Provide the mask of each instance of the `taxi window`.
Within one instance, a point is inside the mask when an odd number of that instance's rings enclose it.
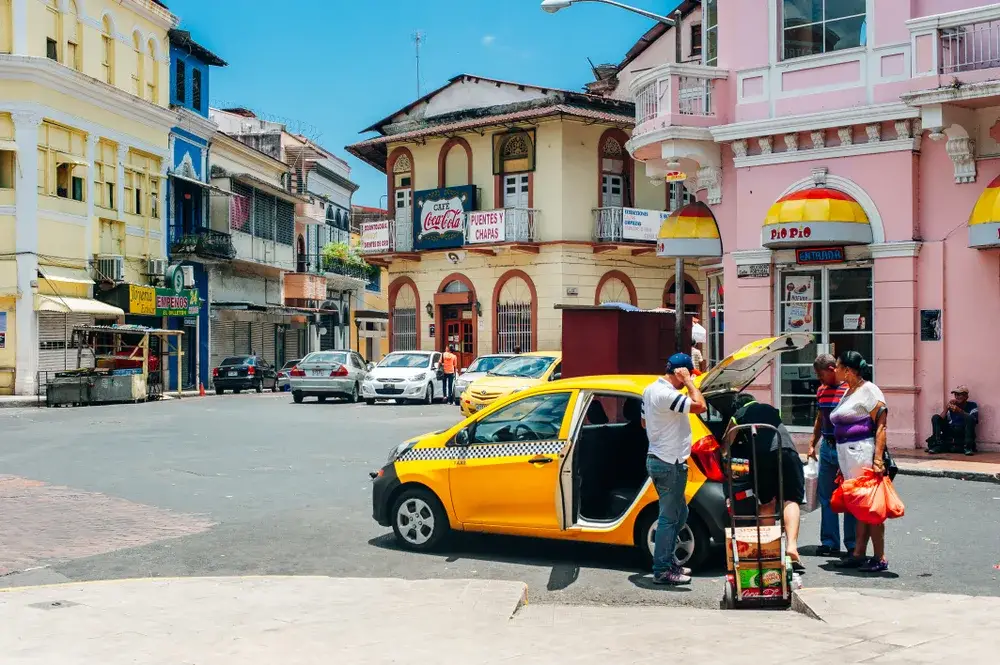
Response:
[[[471,443],[476,444],[506,443],[524,441],[541,441],[558,439],[559,434],[570,398],[570,393],[562,392],[531,396],[517,401],[491,414],[476,424]]]

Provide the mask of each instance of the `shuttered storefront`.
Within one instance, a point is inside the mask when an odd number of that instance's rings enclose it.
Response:
[[[212,321],[211,340],[211,364],[213,368],[218,367],[223,359],[235,353],[235,349],[236,323],[232,321],[226,321],[217,319]]]
[[[93,325],[94,316],[86,314],[66,314],[46,312],[38,312],[39,334],[39,387],[46,383],[48,374],[77,367],[77,352],[72,337],[73,327],[79,325]],[[85,349],[80,360],[83,367],[93,367],[95,363],[92,352]]]
[[[291,328],[286,331],[285,338],[285,361],[297,360],[301,358],[300,354],[299,339],[301,333],[301,329]]]
[[[255,348],[259,356],[272,365],[276,363],[276,329],[276,324],[267,322],[262,324],[262,329],[260,341],[255,341]]]

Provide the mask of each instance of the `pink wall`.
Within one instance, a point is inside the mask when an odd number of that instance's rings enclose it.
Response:
[[[767,66],[769,62],[768,25],[768,15],[767,0],[721,0],[718,14],[719,20],[718,32],[719,46],[719,67],[735,71]]]
[[[903,4],[912,3],[913,8],[912,15],[913,18],[964,10],[985,6],[993,3],[982,0],[888,0],[890,2],[900,2]],[[878,0],[877,4],[887,1],[887,0]]]
[[[629,92],[628,88],[632,79],[647,70],[657,66],[675,61],[675,30],[669,28],[664,34],[651,44],[637,57],[619,72],[618,78],[619,82],[613,97],[627,100]],[[681,33],[682,62],[691,61],[690,26],[701,23],[701,10],[697,9],[683,19]],[[700,59],[693,60],[700,64]]]

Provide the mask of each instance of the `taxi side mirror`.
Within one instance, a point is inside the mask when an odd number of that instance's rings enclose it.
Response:
[[[454,446],[459,447],[466,447],[470,445],[470,436],[468,428],[463,428],[455,435],[454,440]]]
[[[372,362],[368,362],[366,366],[367,371],[372,371],[375,367],[374,363]]]
[[[551,375],[550,380],[551,381],[556,381],[561,379],[562,377],[561,372],[556,372]]]

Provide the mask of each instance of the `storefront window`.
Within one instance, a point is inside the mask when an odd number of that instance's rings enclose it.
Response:
[[[790,426],[812,427],[816,414],[815,395],[818,385],[812,364],[818,354],[826,352],[836,355],[846,350],[857,350],[874,367],[872,273],[871,268],[816,268],[781,272],[778,285],[778,328],[780,332],[807,332],[813,334],[815,341],[803,349],[782,355],[779,366],[780,386],[780,405],[783,421]]]
[[[722,274],[709,276],[709,299],[706,328],[708,333],[708,357],[709,367],[715,366],[725,358],[724,329],[724,291]]]

